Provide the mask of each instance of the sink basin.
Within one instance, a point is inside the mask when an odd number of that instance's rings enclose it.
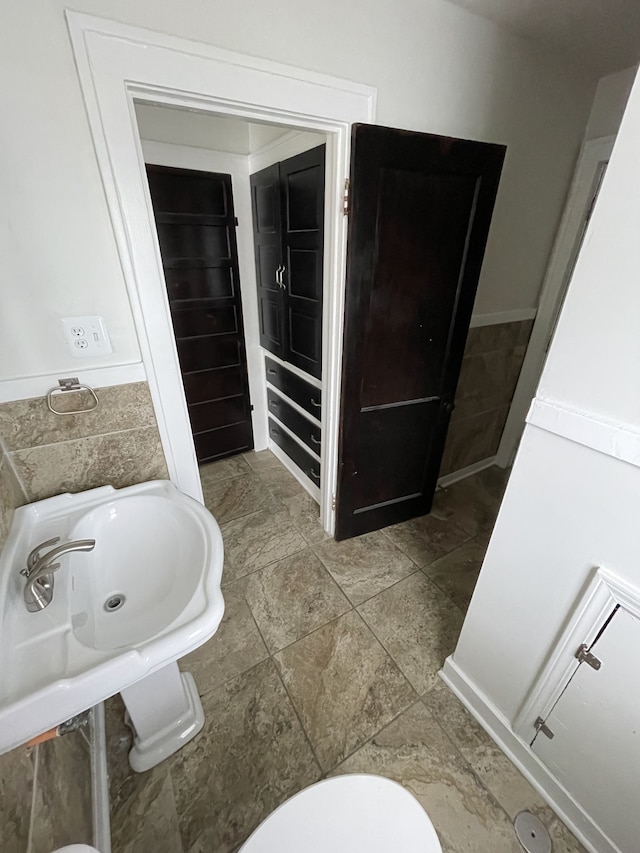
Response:
[[[118,692],[131,696],[130,716],[140,715],[140,706],[146,704],[144,684],[156,685],[148,703],[158,719],[157,706],[166,697],[183,724],[191,709],[198,721],[190,729],[200,728],[203,718],[194,684],[179,679],[176,661],[209,639],[217,629],[225,609],[220,587],[224,551],[218,524],[208,510],[167,481],[155,481],[117,490],[108,486],[81,493],[57,496],[17,509],[0,561],[0,753],[11,749]],[[59,558],[51,604],[37,613],[28,612],[23,601],[24,578],[20,574],[28,554],[37,544],[57,536],[62,540],[95,539],[95,548],[89,552],[72,552]],[[171,720],[154,719],[155,730],[171,728]],[[145,729],[145,719],[134,719],[137,734]]]

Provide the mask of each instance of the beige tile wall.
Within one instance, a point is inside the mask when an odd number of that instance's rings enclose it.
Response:
[[[94,413],[57,416],[49,412],[43,397],[0,404],[0,550],[5,541],[15,508],[26,503],[68,491],[76,492],[107,484],[119,487],[168,476],[147,382],[98,389],[99,408]],[[23,747],[0,757],[0,850],[4,853],[45,853],[70,842],[91,843],[91,782],[88,745],[84,732],[79,731],[30,749]],[[66,410],[87,405],[89,401],[85,391],[56,396],[56,406]]]
[[[0,404],[0,438],[24,490],[28,501],[38,500],[68,491],[75,492],[107,484],[120,487],[147,480],[167,477],[167,470],[149,390],[146,381],[98,389],[99,407],[91,413],[55,415],[48,411],[44,397]],[[62,409],[85,407],[89,402],[87,391],[56,395],[55,406]]]
[[[531,332],[533,321],[521,321],[473,328],[469,330],[455,401],[455,407],[450,424],[440,474],[444,475],[462,469],[496,454]]]

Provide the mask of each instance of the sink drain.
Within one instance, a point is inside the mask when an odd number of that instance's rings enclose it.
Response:
[[[125,596],[121,594],[116,594],[109,597],[105,602],[103,606],[106,612],[114,612],[120,609],[123,605],[125,601]]]

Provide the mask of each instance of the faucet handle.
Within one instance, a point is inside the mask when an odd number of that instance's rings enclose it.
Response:
[[[20,571],[20,574],[28,577],[40,557],[40,551],[46,547],[53,545],[60,541],[60,537],[56,537],[41,543],[34,548],[27,557],[27,568]]]

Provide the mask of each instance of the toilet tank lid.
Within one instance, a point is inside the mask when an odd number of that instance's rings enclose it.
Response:
[[[421,805],[410,792],[392,780],[375,775],[355,774],[335,777],[318,783],[298,793],[279,807],[263,821],[241,849],[241,853],[325,853],[388,853],[391,849],[407,853],[443,853],[432,823]]]

